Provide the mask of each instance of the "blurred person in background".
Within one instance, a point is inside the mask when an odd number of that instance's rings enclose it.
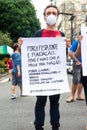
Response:
[[[72,72],[73,76],[72,84],[71,93],[70,97],[66,100],[68,104],[69,103],[70,103],[74,101],[75,95],[77,91],[76,101],[77,100],[81,101],[85,99],[84,98],[82,95],[82,89],[83,87],[81,81],[81,64],[82,60],[80,56],[78,59],[75,55],[75,53],[77,49],[79,42],[77,38],[77,40],[75,39],[70,48],[68,53],[71,58],[72,60],[73,58],[73,74]]]
[[[86,106],[87,104],[87,76],[83,76],[82,72],[82,68],[81,71],[81,80],[84,88],[84,92],[86,101]],[[81,57],[81,41],[83,38],[83,36],[81,35],[78,37],[79,41],[78,47],[75,54],[77,58]],[[85,129],[87,130],[87,125],[86,123]]]
[[[13,65],[12,58],[9,58],[7,62],[7,66],[9,75],[9,81],[13,80],[12,79],[12,71]]]
[[[18,44],[19,43],[14,43],[13,48],[14,53],[12,55],[13,66],[12,73],[12,80],[11,93],[12,94],[11,97],[12,101],[14,98],[15,100],[17,96],[16,95],[15,90],[15,86],[18,85],[20,89],[20,96],[22,96],[22,78],[21,65],[21,60],[20,47]]]

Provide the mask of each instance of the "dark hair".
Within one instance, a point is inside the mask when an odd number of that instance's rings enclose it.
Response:
[[[44,13],[43,13],[45,17],[46,10],[51,7],[55,8],[57,11],[57,16],[59,14],[59,10],[57,6],[55,5],[49,5],[44,9]]]
[[[12,47],[14,52],[16,49],[17,51],[18,46],[19,47],[18,43],[14,43]]]

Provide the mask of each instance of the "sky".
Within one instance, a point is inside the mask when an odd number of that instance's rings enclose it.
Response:
[[[45,27],[45,23],[43,13],[46,6],[49,5],[49,0],[32,0],[32,1],[34,5],[36,10],[37,10],[36,14],[37,12],[37,16],[40,20],[41,26],[41,28],[43,28]]]

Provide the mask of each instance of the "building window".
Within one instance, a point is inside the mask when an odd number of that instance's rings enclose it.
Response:
[[[70,10],[73,11],[75,10],[75,4],[71,2],[70,5]]]
[[[57,4],[56,0],[54,0],[54,4],[56,5]]]
[[[81,14],[81,19],[84,20],[86,19],[86,14],[82,13],[84,14]]]
[[[56,5],[57,4],[56,0],[50,0],[50,3]]]
[[[86,4],[82,4],[81,7],[82,11],[85,11],[86,9]]]
[[[75,8],[74,3],[71,4],[71,9],[74,10]]]

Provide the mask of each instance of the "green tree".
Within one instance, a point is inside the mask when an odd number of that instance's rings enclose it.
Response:
[[[2,33],[0,30],[0,45],[7,45],[12,46],[13,41],[11,39],[9,33]]]
[[[18,37],[31,37],[33,35],[36,30],[40,29],[40,22],[38,18],[37,20],[36,12],[34,7],[32,3],[31,4],[31,0],[0,0],[0,29],[2,32],[6,32],[10,33],[11,38],[15,41],[17,41]]]

